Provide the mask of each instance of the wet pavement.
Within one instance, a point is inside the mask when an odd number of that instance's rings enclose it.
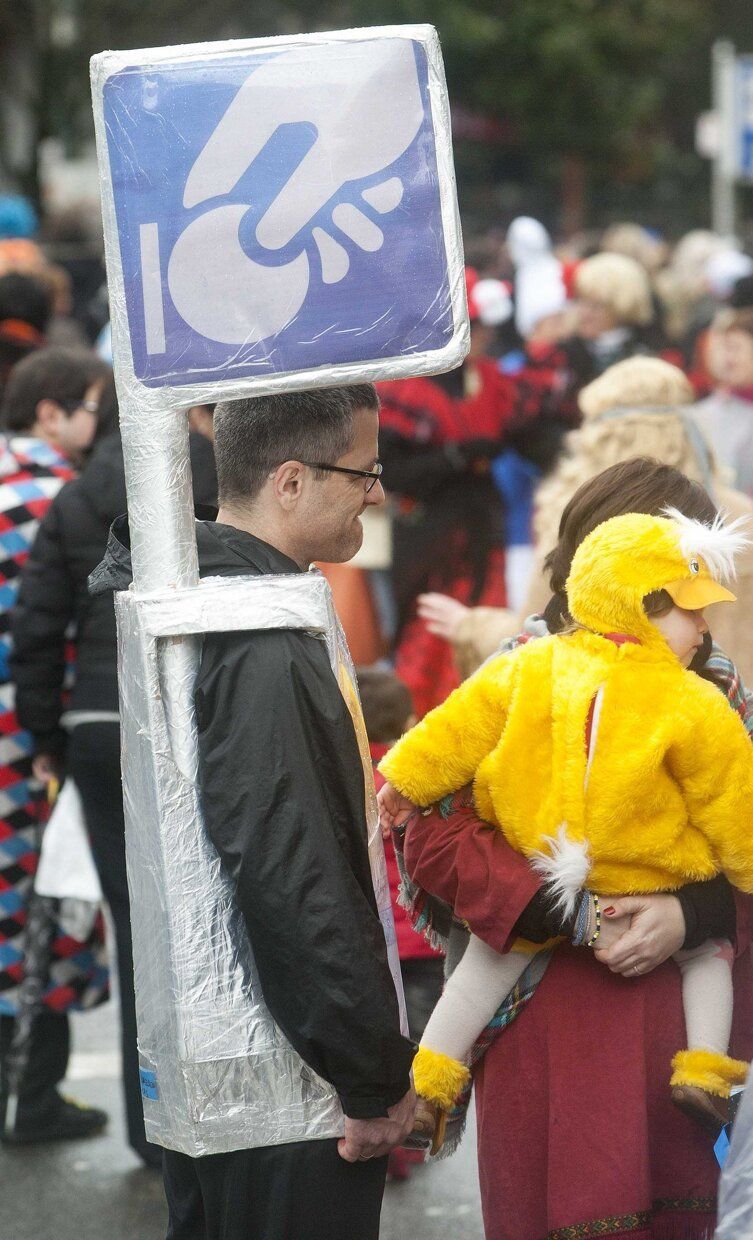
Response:
[[[112,1118],[105,1134],[87,1141],[16,1149],[0,1147],[0,1240],[164,1240],[167,1220],[160,1175],[146,1170],[125,1144],[120,1091],[115,1006],[111,1003],[101,1010],[74,1018],[72,1068],[64,1090],[79,1100],[106,1108]],[[477,1182],[474,1133],[470,1130],[460,1150],[449,1160],[416,1169],[409,1181],[387,1185],[382,1218],[381,1240],[483,1240]]]

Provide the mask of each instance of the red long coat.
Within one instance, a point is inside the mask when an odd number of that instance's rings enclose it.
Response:
[[[480,1184],[487,1240],[571,1240],[602,1235],[640,1240],[708,1240],[713,1236],[718,1172],[710,1137],[671,1104],[668,1084],[672,1054],[686,1045],[679,969],[671,960],[644,976],[629,979],[611,973],[588,950],[559,946],[532,1000],[489,1049],[475,1076]],[[409,874],[420,886],[450,903],[478,936],[500,950],[511,946],[515,922],[538,888],[538,880],[525,859],[467,810],[443,820],[439,814],[418,818],[405,835],[405,859]],[[744,1060],[753,1057],[753,898],[738,896],[734,980],[735,1004],[731,1053]]]

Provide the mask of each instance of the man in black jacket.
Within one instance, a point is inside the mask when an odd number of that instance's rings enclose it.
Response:
[[[400,1034],[397,1000],[371,881],[366,834],[363,770],[354,728],[322,642],[300,631],[268,631],[208,633],[195,691],[203,810],[207,830],[235,884],[267,1007],[280,1029],[309,1066],[337,1089],[344,1115],[344,1138],[298,1141],[285,1134],[285,1080],[274,1084],[280,1110],[279,1144],[260,1144],[249,1134],[251,1148],[195,1159],[168,1149],[164,1158],[172,1240],[377,1240],[387,1153],[404,1139],[412,1126],[414,1099],[409,1073],[415,1046]],[[304,573],[314,560],[345,561],[355,554],[362,540],[360,516],[368,505],[383,503],[377,458],[378,400],[372,385],[232,402],[216,408],[215,449],[220,496],[218,521],[197,523],[201,575]],[[126,549],[115,541],[109,569],[111,583],[119,585],[116,562]]]

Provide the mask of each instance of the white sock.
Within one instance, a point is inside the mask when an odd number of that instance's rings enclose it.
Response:
[[[422,1045],[461,1061],[465,1061],[476,1040],[516,982],[531,959],[529,954],[517,951],[501,954],[472,934],[467,948],[448,981],[442,996],[434,1010],[421,1039]]]

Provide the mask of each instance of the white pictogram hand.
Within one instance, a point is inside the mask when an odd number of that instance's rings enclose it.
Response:
[[[275,252],[288,245],[347,183],[369,177],[390,166],[410,145],[422,124],[423,109],[413,47],[407,39],[343,43],[334,55],[331,43],[305,47],[276,56],[249,75],[196,160],[187,179],[183,199],[186,210],[231,192],[280,125],[301,122],[315,126],[317,139],[260,220],[255,235],[260,246]],[[309,261],[304,250],[290,262],[273,267],[253,262],[240,244],[237,228],[251,203],[215,207],[192,222],[179,237],[169,260],[168,281],[173,303],[190,326],[208,338],[226,343],[255,342],[277,333],[299,312],[309,287]],[[385,236],[377,224],[355,204],[340,202],[330,216],[334,228],[366,252],[379,250]],[[311,231],[321,259],[323,282],[333,284],[344,278],[350,266],[345,245],[318,226]],[[398,207],[404,190],[400,178],[392,177],[363,191],[362,198],[376,212],[386,214]]]

